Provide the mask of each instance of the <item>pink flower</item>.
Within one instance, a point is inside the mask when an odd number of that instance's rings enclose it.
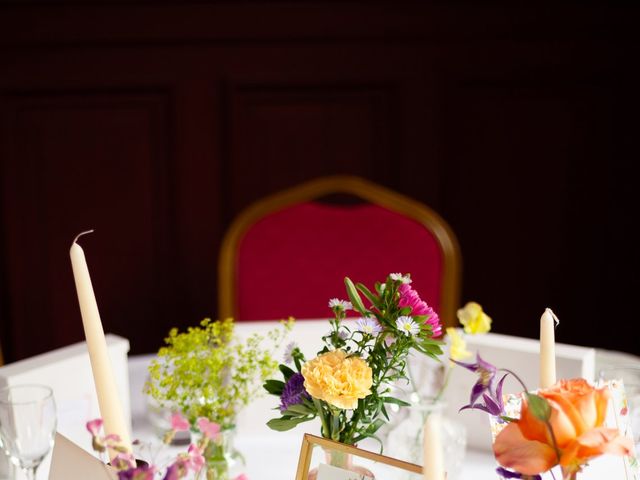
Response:
[[[220,433],[220,425],[214,422],[209,421],[206,417],[200,417],[197,421],[198,427],[205,437],[215,441],[218,437]]]
[[[119,453],[112,459],[111,463],[114,468],[118,470],[122,470],[135,469],[136,467],[136,461],[131,453]]]
[[[185,463],[187,468],[191,470],[196,473],[203,467],[205,463],[205,459],[203,453],[199,447],[192,443],[189,447],[187,455],[188,455]]]
[[[234,480],[249,480],[249,477],[245,474],[243,473],[234,478]]]
[[[433,337],[438,337],[442,335],[442,327],[437,313],[425,302],[421,299],[416,291],[408,284],[401,284],[398,290],[400,295],[398,304],[400,308],[411,307],[411,316],[427,316],[425,322],[431,326]]]
[[[86,427],[93,437],[95,437],[99,435],[101,429],[103,424],[103,420],[99,418],[87,422]]]
[[[172,430],[176,431],[188,431],[190,427],[189,422],[179,413],[173,413],[171,417],[171,426]]]

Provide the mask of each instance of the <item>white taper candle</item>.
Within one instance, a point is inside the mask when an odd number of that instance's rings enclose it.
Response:
[[[557,320],[551,309],[546,308],[540,320],[540,388],[547,388],[556,383],[556,369],[555,346],[555,336],[554,332],[556,320]]]
[[[75,238],[70,250],[71,261],[83,324],[101,416],[104,423],[104,430],[107,435],[114,434],[119,436],[124,447],[131,453],[131,444],[129,428],[125,421],[116,383],[108,353],[106,341],[83,249],[77,243],[78,238],[84,234],[94,232],[91,230],[80,234]],[[112,460],[118,452],[110,451],[109,455]]]
[[[440,436],[441,428],[441,421],[440,414],[436,412],[432,412],[428,416],[425,422],[424,429],[424,467],[423,465],[424,480],[445,480],[443,454],[442,445]]]

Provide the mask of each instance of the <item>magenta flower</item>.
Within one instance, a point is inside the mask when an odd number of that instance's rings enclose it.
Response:
[[[204,417],[200,417],[197,421],[198,427],[204,436],[214,441],[217,440],[220,434],[220,425],[214,422],[210,421]]]
[[[304,386],[305,379],[301,373],[294,373],[286,383],[280,398],[281,402],[280,411],[284,412],[292,405],[300,404],[306,398],[310,398]]]
[[[496,367],[485,361],[477,353],[477,358],[476,363],[471,363],[461,362],[451,359],[455,363],[473,372],[478,374],[479,378],[472,388],[469,404],[462,407],[460,410],[471,409],[476,409],[484,411],[494,416],[501,415],[504,409],[504,405],[502,395],[503,384],[507,374],[504,375],[500,381],[496,385],[495,380],[497,373]],[[481,395],[484,403],[477,403]]]
[[[398,303],[399,307],[402,308],[411,307],[411,316],[425,316],[426,318],[425,323],[430,325],[433,337],[438,337],[442,335],[442,326],[439,318],[437,314],[426,302],[421,299],[416,291],[408,284],[401,284],[398,290],[400,297]]]
[[[95,437],[99,435],[101,429],[103,424],[103,420],[99,418],[87,422],[86,427],[93,437]]]
[[[188,431],[190,427],[188,420],[183,417],[180,413],[173,413],[171,417],[171,427],[173,431]]]

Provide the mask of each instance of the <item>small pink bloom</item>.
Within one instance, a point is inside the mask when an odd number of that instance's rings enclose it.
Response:
[[[171,426],[172,430],[177,431],[188,431],[190,427],[188,420],[183,417],[180,413],[173,413],[171,417]]]
[[[200,448],[194,444],[190,444],[188,451],[188,458],[186,464],[187,468],[191,469],[192,471],[197,473],[203,467],[205,463],[205,459],[202,452]]]
[[[110,434],[104,437],[104,441],[110,445],[115,443],[119,443],[121,441],[121,437],[119,435],[115,434]]]
[[[245,474],[243,473],[234,478],[234,480],[249,480],[249,477]]]
[[[135,459],[131,453],[118,453],[112,461],[111,463],[113,467],[119,470],[136,469],[136,464]]]
[[[427,316],[425,322],[431,326],[433,337],[438,337],[442,335],[442,327],[437,313],[425,302],[421,299],[416,291],[407,284],[402,284],[398,290],[400,296],[398,304],[400,308],[411,307],[411,316]]]
[[[209,421],[206,417],[200,417],[197,421],[198,426],[203,435],[211,440],[217,440],[220,433],[220,425],[214,422]]]
[[[87,422],[86,427],[87,429],[94,437],[99,435],[101,429],[103,424],[103,420],[99,418]]]

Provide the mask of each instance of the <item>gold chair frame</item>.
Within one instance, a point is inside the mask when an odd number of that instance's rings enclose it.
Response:
[[[241,212],[233,221],[224,236],[219,255],[218,278],[218,318],[236,317],[236,266],[238,246],[246,231],[257,221],[266,215],[293,205],[315,200],[333,194],[349,194],[385,208],[417,221],[433,234],[442,252],[443,258],[443,279],[441,288],[440,309],[439,315],[445,327],[457,325],[455,313],[459,305],[462,262],[459,245],[456,236],[445,220],[428,206],[396,192],[355,176],[339,175],[319,178],[282,191],[266,197],[254,203]]]

